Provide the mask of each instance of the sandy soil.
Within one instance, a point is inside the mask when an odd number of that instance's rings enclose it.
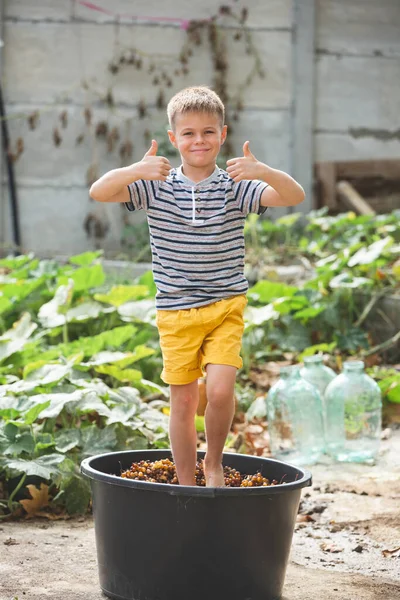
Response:
[[[287,573],[283,600],[400,600],[400,430],[396,430],[383,444],[379,463],[373,467],[361,465],[318,465],[311,468],[313,475],[313,487],[304,489]],[[91,517],[54,522],[40,520],[17,522],[0,523],[0,600],[105,600],[98,583],[94,530]]]

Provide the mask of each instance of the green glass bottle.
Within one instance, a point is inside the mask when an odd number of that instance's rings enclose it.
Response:
[[[372,464],[375,460],[379,451],[382,423],[382,402],[380,389],[376,382],[364,372],[364,361],[346,361],[343,365],[343,372],[334,379],[328,386],[325,391],[326,421],[326,440],[328,453],[339,462],[364,462]]]
[[[281,368],[280,379],[269,391],[266,398],[266,403],[271,452],[273,456],[281,460],[301,466],[315,464],[324,452],[324,439],[322,409],[322,400],[318,389],[301,377],[299,368],[295,366]]]

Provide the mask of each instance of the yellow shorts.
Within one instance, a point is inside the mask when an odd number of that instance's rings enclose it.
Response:
[[[241,344],[244,327],[243,315],[247,300],[246,295],[237,295],[202,307],[179,310],[158,310],[156,318],[163,358],[163,369],[161,377],[166,384],[181,385],[190,383],[203,375],[203,370],[208,363],[228,365],[241,368],[243,363],[240,354]]]

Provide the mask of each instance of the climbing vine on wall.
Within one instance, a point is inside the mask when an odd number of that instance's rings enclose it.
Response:
[[[226,109],[226,123],[231,134],[245,106],[245,92],[255,78],[265,78],[265,71],[251,31],[247,25],[249,13],[247,8],[222,4],[214,15],[207,19],[185,21],[185,38],[179,54],[168,61],[165,56],[147,54],[137,46],[122,47],[119,38],[119,22],[115,26],[115,43],[108,63],[104,66],[112,76],[129,71],[141,71],[145,73],[154,88],[154,98],[141,98],[136,107],[136,113],[129,118],[124,117],[122,125],[117,127],[111,118],[117,113],[118,101],[114,94],[112,82],[94,103],[88,100],[82,114],[82,130],[76,138],[76,146],[87,142],[92,147],[92,158],[86,172],[86,183],[88,187],[99,177],[98,157],[101,148],[114,155],[122,167],[132,161],[134,149],[132,141],[138,135],[134,129],[138,122],[154,116],[154,112],[164,111],[177,78],[188,78],[192,70],[192,59],[201,47],[210,53],[212,69],[210,84],[224,102]],[[230,69],[234,68],[235,58],[241,51],[251,58],[250,67],[235,90],[229,84]],[[70,118],[67,110],[63,110],[56,118],[52,133],[52,142],[56,148],[62,146],[64,134]],[[142,129],[146,144],[156,135],[164,154],[171,157],[176,152],[168,142],[165,128],[156,132]],[[104,237],[107,231],[95,214],[88,214],[84,226],[89,236],[98,239]],[[24,152],[24,140],[20,136],[9,150],[9,154],[14,161]],[[40,126],[40,111],[35,111],[26,116],[30,131]],[[230,136],[222,148],[222,157],[231,157],[234,151]],[[109,118],[98,119],[95,112],[99,107],[104,113],[104,108],[108,109]],[[81,84],[89,97],[91,92],[97,93],[87,80]],[[230,39],[237,45],[237,52],[228,52]]]

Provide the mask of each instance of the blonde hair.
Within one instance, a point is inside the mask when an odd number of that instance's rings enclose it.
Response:
[[[204,85],[200,87],[192,87],[186,88],[175,94],[169,102],[167,108],[167,114],[171,128],[174,128],[175,124],[176,115],[191,112],[199,112],[211,114],[218,116],[221,123],[221,127],[224,125],[225,111],[224,105],[219,96],[212,90]]]

